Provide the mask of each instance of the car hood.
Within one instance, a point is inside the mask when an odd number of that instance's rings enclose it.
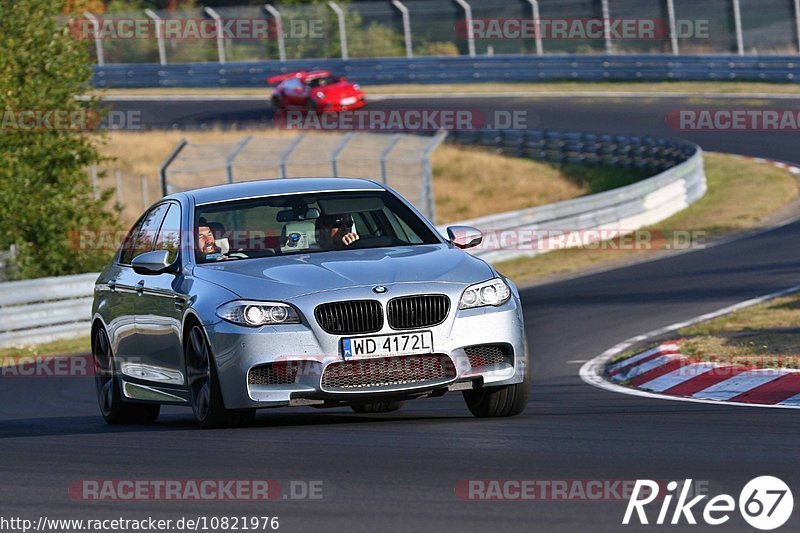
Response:
[[[349,96],[355,96],[361,94],[361,91],[355,88],[351,82],[338,82],[337,83],[329,85],[323,88],[313,89],[311,94],[315,94],[318,90],[324,93],[326,99],[331,98],[339,98]]]
[[[246,299],[263,300],[285,300],[312,293],[358,286],[388,285],[398,283],[438,282],[468,284],[482,281],[492,277],[493,271],[486,263],[458,249],[442,244],[321,252],[216,263],[194,266],[194,276],[223,287]]]

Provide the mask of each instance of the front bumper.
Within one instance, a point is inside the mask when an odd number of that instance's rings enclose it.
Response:
[[[419,329],[432,332],[434,352],[429,355],[409,356],[417,359],[388,361],[388,365],[429,365],[432,358],[438,358],[447,371],[428,380],[371,384],[367,387],[330,387],[330,373],[326,375],[342,366],[341,339],[357,335],[334,335],[324,332],[314,321],[313,308],[318,304],[332,299],[321,300],[319,295],[311,295],[292,302],[303,314],[303,324],[248,328],[222,321],[205,325],[215,358],[225,406],[230,409],[295,405],[338,405],[388,397],[409,398],[441,393],[447,390],[516,384],[522,382],[527,358],[521,307],[515,294],[503,306],[458,310],[457,305],[463,286],[447,287],[452,304],[447,319],[440,325]],[[266,384],[248,383],[248,373],[254,368],[270,364],[291,369],[293,374],[282,383]],[[485,345],[504,346],[506,361],[486,360],[484,364],[471,348],[469,356],[465,348]],[[392,296],[432,292],[431,286],[421,287],[408,284],[403,287],[391,287]],[[335,301],[364,298],[363,289],[337,291]],[[376,335],[404,333],[385,326]],[[380,362],[366,367],[374,373]]]

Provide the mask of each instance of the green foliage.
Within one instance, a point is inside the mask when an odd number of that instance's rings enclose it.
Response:
[[[81,231],[116,228],[117,216],[104,210],[112,191],[105,191],[96,198],[86,168],[102,159],[96,147],[98,137],[87,131],[97,115],[97,101],[79,101],[75,99],[89,87],[91,72],[86,43],[72,38],[67,27],[58,27],[56,18],[64,4],[58,0],[0,0],[4,15],[0,19],[0,94],[4,121],[0,128],[0,248],[6,249],[13,244],[18,246],[17,274],[24,278],[85,272],[98,268],[110,256],[110,251],[82,250],[76,245],[76,235]],[[52,117],[51,125],[22,125],[18,119],[26,113]],[[68,121],[56,122],[56,116],[69,116]]]

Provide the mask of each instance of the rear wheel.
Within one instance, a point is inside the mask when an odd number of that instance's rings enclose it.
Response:
[[[514,416],[523,412],[527,405],[530,393],[531,383],[531,376],[530,361],[526,351],[523,375],[523,381],[519,384],[497,387],[487,387],[475,390],[464,391],[463,396],[467,406],[472,414],[477,417],[501,417]]]
[[[397,411],[403,406],[404,402],[402,401],[389,401],[385,402],[379,402],[364,404],[359,404],[351,406],[351,408],[354,412],[359,414],[376,413],[384,413]]]
[[[95,369],[95,381],[98,403],[104,420],[110,424],[138,424],[151,423],[158,418],[160,411],[160,404],[140,404],[123,402],[121,392],[120,381],[116,376],[114,359],[107,333],[102,327],[98,327],[94,335],[92,343],[92,350]]]
[[[252,422],[255,417],[255,409],[229,410],[224,407],[221,390],[215,366],[212,360],[210,347],[200,326],[196,324],[190,328],[185,348],[186,372],[190,395],[191,404],[196,421],[203,429],[208,429],[247,425]]]

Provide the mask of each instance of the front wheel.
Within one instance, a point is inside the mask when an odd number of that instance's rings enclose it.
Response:
[[[116,375],[114,359],[107,333],[102,327],[98,327],[92,340],[92,351],[95,369],[95,381],[98,403],[104,420],[109,424],[145,424],[154,422],[160,414],[160,404],[140,404],[123,402],[119,380]]]
[[[198,324],[191,327],[185,347],[186,372],[192,409],[197,423],[204,429],[208,429],[247,425],[251,423],[255,416],[255,409],[245,409],[235,410],[225,409],[218,377],[211,355],[211,351],[202,329]]]
[[[466,404],[472,414],[477,417],[505,417],[518,415],[523,412],[527,405],[530,393],[531,383],[531,374],[529,357],[526,355],[524,364],[523,381],[519,384],[497,387],[487,387],[475,390],[463,391],[463,396]]]

